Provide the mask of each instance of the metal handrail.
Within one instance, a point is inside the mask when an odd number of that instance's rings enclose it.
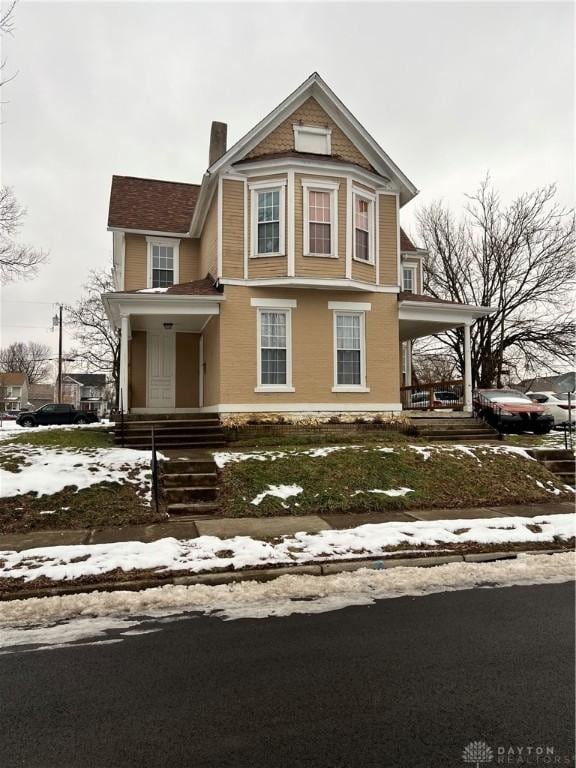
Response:
[[[152,455],[151,459],[152,481],[152,486],[154,505],[155,511],[159,512],[159,500],[158,477],[158,464],[155,437],[155,429],[153,424],[151,427],[151,449]]]

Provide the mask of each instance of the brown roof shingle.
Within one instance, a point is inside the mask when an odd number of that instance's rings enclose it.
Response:
[[[21,372],[4,372],[0,374],[0,385],[6,386],[15,385],[23,385],[27,378],[25,373]]]
[[[446,304],[460,306],[468,306],[468,305],[448,300],[437,298],[433,296],[413,293],[409,292],[400,292],[398,295],[398,301],[411,301],[427,303]]]
[[[209,296],[216,295],[221,296],[221,291],[215,289],[214,280],[210,277],[202,279],[173,285],[164,291],[157,291],[163,295],[190,295]],[[151,289],[141,289],[121,292],[117,293],[140,294],[153,294],[156,292]]]
[[[109,209],[108,226],[124,229],[133,229],[183,234],[188,232],[198,197],[200,185],[177,182],[113,175],[112,180]]]
[[[400,232],[400,246],[402,252],[413,252],[418,250],[407,235],[401,227]]]

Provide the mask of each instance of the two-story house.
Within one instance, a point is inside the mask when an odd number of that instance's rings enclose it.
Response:
[[[62,402],[70,404],[79,410],[92,412],[102,415],[108,406],[106,398],[106,376],[102,373],[64,373],[62,377]],[[58,388],[58,379],[55,386]]]
[[[28,406],[28,379],[26,374],[22,372],[6,372],[0,374],[0,411],[7,412],[17,412]]]
[[[121,330],[121,399],[123,410],[138,413],[205,411],[223,414],[272,412],[279,413],[400,412],[400,383],[410,380],[408,341],[462,325],[465,339],[465,407],[471,408],[470,325],[491,309],[442,302],[422,294],[422,254],[400,229],[400,209],[417,195],[416,187],[315,72],[232,147],[226,148],[227,125],[213,122],[209,151],[209,166],[199,184],[113,176],[108,225],[113,234],[115,292],[102,296],[110,321]]]

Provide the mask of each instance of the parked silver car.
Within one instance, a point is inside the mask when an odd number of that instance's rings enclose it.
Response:
[[[570,423],[570,415],[572,424],[576,425],[576,396],[572,392],[569,403],[569,393],[557,393],[549,391],[542,391],[540,392],[530,392],[526,393],[530,399],[542,405],[546,413],[552,416],[554,420],[554,426],[557,427]]]

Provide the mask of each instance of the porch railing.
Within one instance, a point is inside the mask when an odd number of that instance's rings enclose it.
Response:
[[[464,404],[464,386],[462,380],[447,380],[423,385],[401,386],[400,391],[403,410],[434,410],[438,409],[463,410]]]

